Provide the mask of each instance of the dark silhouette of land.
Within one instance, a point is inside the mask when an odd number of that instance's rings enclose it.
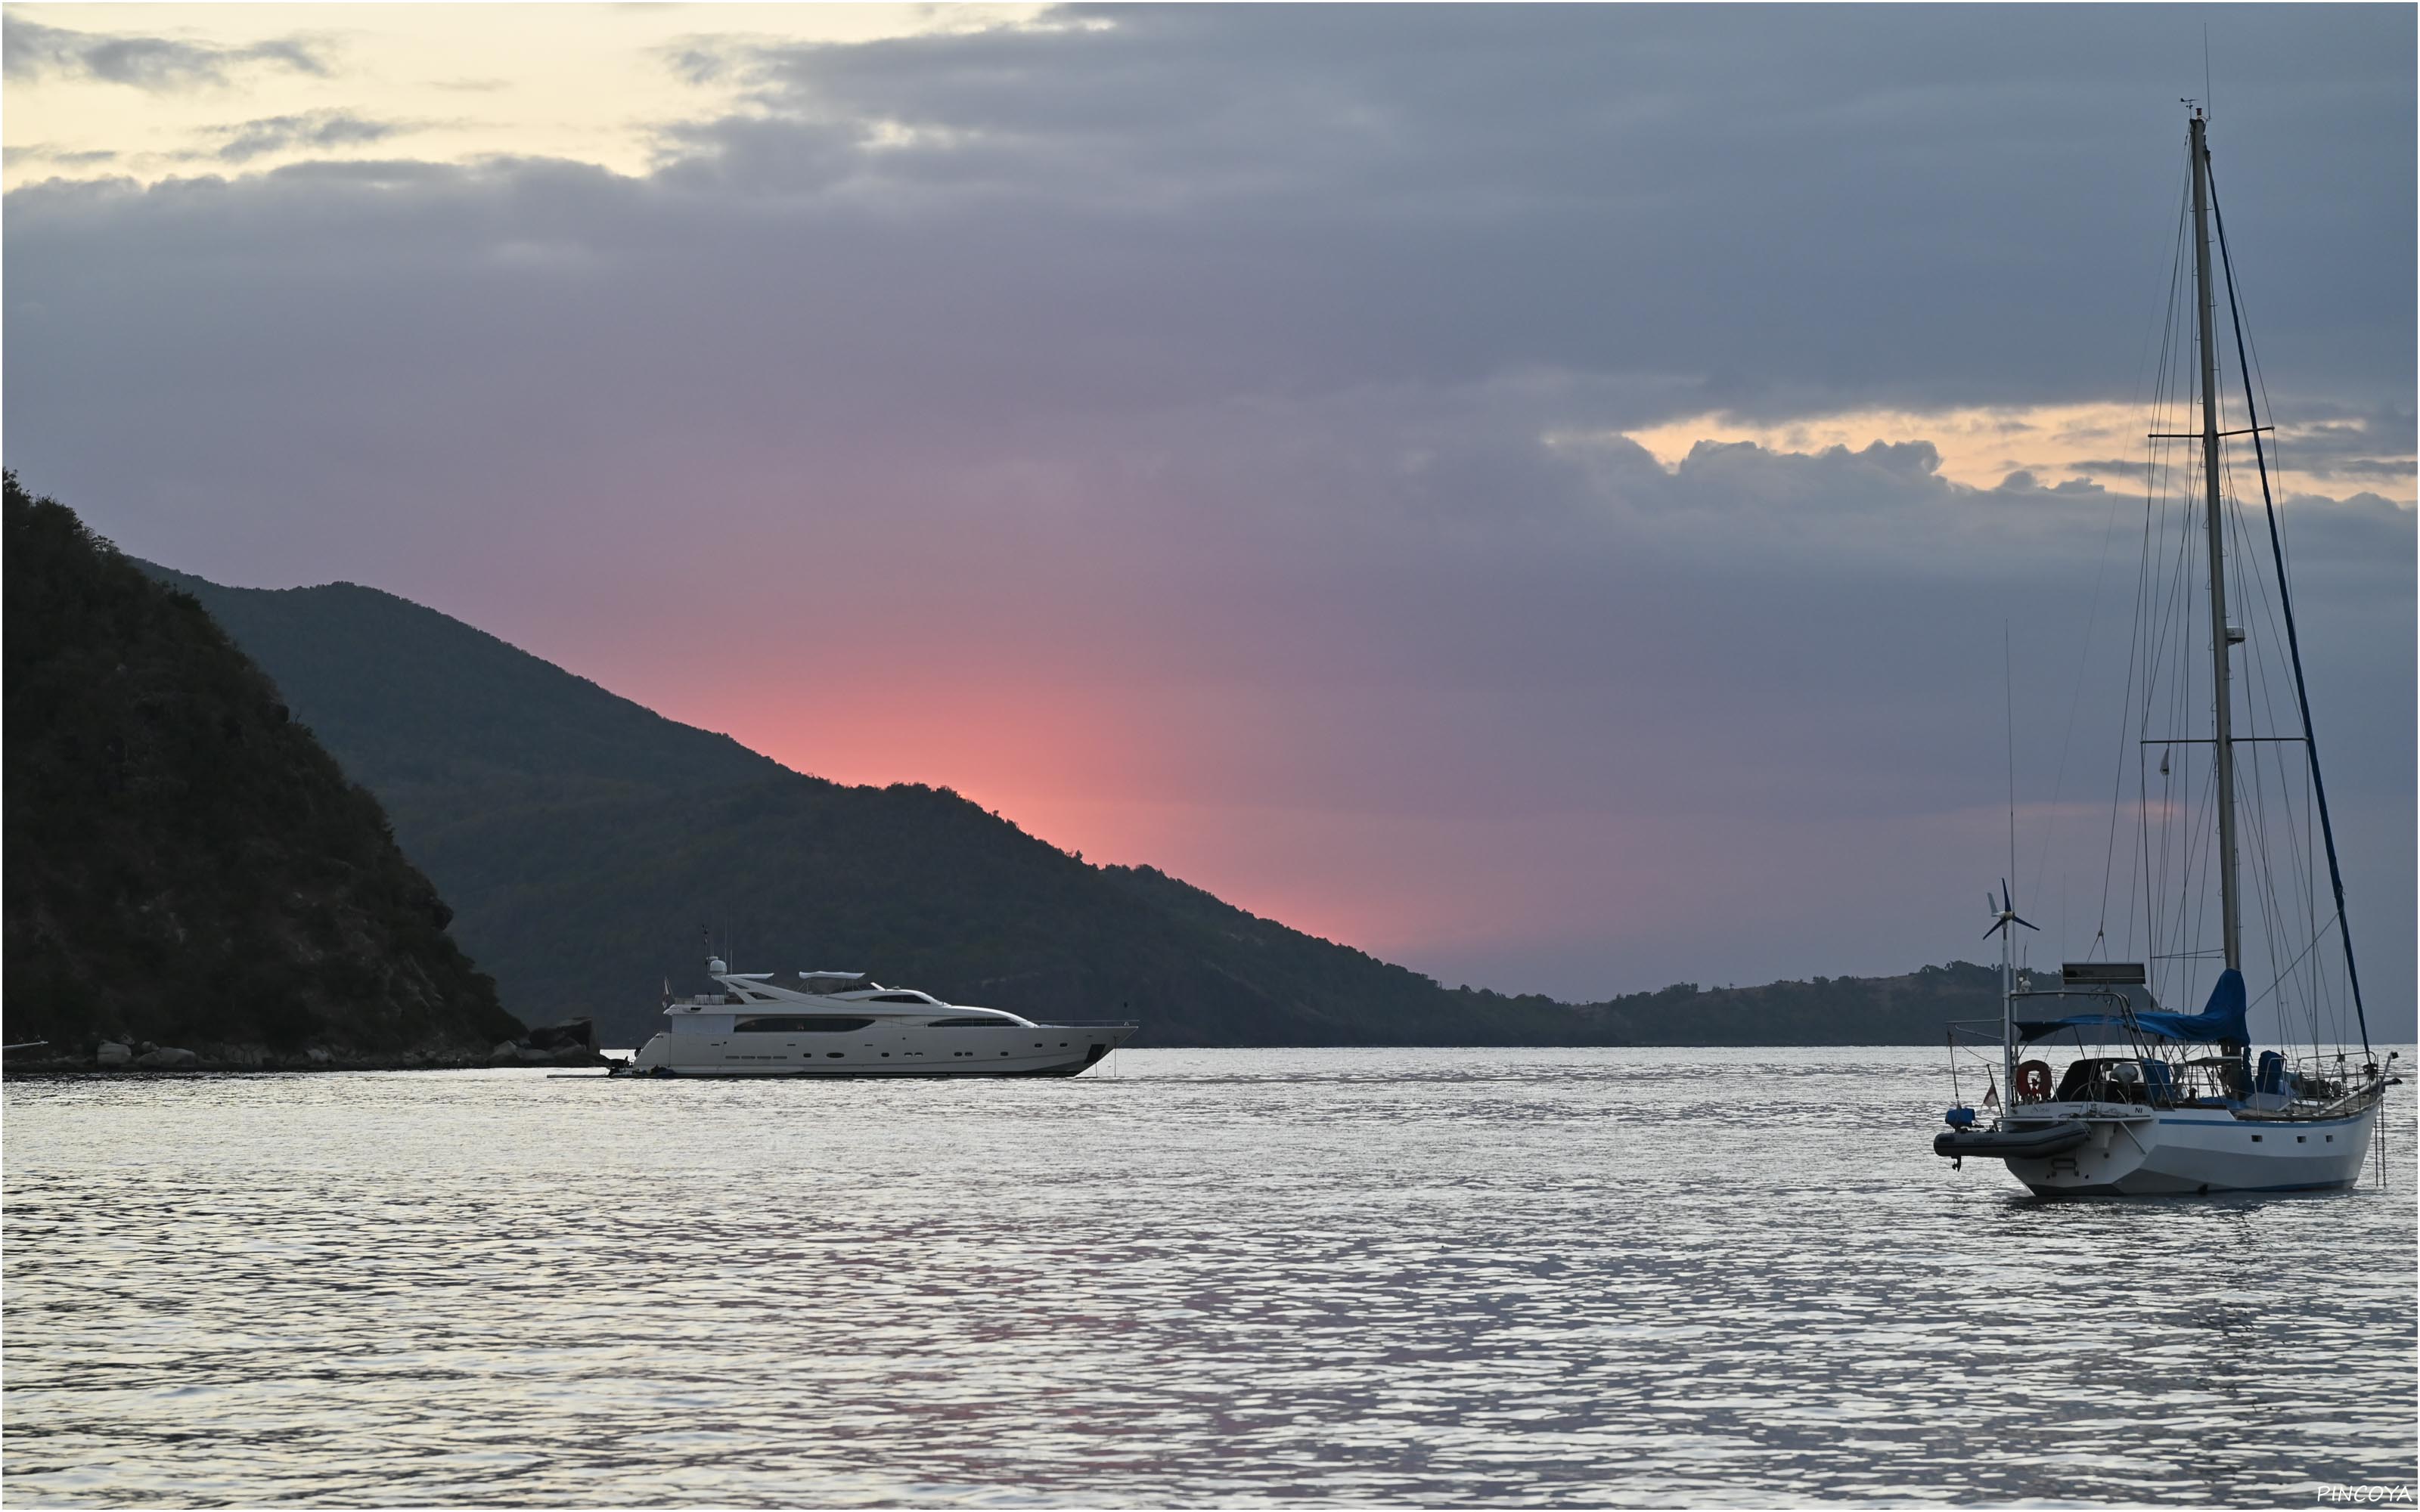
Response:
[[[225,1065],[477,1060],[522,1030],[446,932],[451,911],[395,842],[377,797],[353,783],[199,604],[138,569],[57,501],[27,496],[13,474],[6,476],[6,1037],[40,1041],[87,1065],[98,1042]]]
[[[1442,987],[1429,978],[1237,909],[1155,869],[1088,865],[943,788],[844,786],[792,771],[722,736],[676,723],[444,615],[377,590],[344,583],[285,591],[230,589],[155,567],[158,577],[194,594],[276,680],[296,714],[385,806],[403,847],[458,910],[455,932],[526,1020],[593,1014],[605,1042],[635,1043],[655,1028],[660,986],[701,987],[702,924],[733,939],[743,969],[842,968],[1039,1017],[1140,1018],[1141,1045],[1937,1043],[1947,1019],[1997,1017],[1994,974],[1962,963],[1890,979],[1844,979],[1704,992],[1687,984],[1590,1005]]]

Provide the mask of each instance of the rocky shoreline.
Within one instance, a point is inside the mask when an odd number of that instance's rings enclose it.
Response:
[[[143,1075],[168,1072],[269,1072],[486,1069],[499,1067],[603,1067],[613,1063],[597,1048],[590,1020],[578,1019],[535,1029],[520,1039],[502,1041],[487,1049],[457,1042],[441,1042],[394,1051],[366,1051],[353,1047],[314,1045],[296,1050],[248,1043],[200,1043],[189,1048],[128,1039],[102,1039],[89,1045],[22,1045],[11,1048],[0,1069],[0,1075],[121,1074]]]

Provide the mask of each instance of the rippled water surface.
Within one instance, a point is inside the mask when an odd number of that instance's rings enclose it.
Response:
[[[1943,1089],[1936,1057],[1916,1051],[1419,1051],[1124,1052],[1116,1080],[753,1084],[556,1079],[529,1071],[11,1082],[5,1090],[5,1493],[12,1504],[691,1504],[1458,1502],[1762,1504],[1899,1499],[2311,1504],[2322,1485],[2410,1486],[2414,1456],[2412,1088],[2397,1088],[2387,1186],[2314,1196],[2040,1204],[1984,1161],[1954,1173],[1928,1149]]]

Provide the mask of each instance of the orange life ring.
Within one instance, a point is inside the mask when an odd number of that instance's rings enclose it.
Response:
[[[2020,1099],[2026,1102],[2044,1102],[2051,1098],[2053,1090],[2052,1070],[2047,1063],[2038,1058],[2021,1062],[2017,1069],[2017,1080]]]

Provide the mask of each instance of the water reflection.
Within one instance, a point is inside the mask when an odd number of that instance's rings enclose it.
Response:
[[[1920,1051],[1122,1052],[1118,1080],[905,1084],[605,1083],[521,1072],[17,1083],[8,1086],[6,1491],[18,1503],[717,1504],[1778,1501],[1906,1499],[2308,1502],[2319,1483],[2408,1481],[2413,1458],[2412,1103],[2396,1105],[2392,1190],[2311,1197],[2045,1205],[1982,1161],[1954,1174],[1929,1152],[1939,1058]]]

